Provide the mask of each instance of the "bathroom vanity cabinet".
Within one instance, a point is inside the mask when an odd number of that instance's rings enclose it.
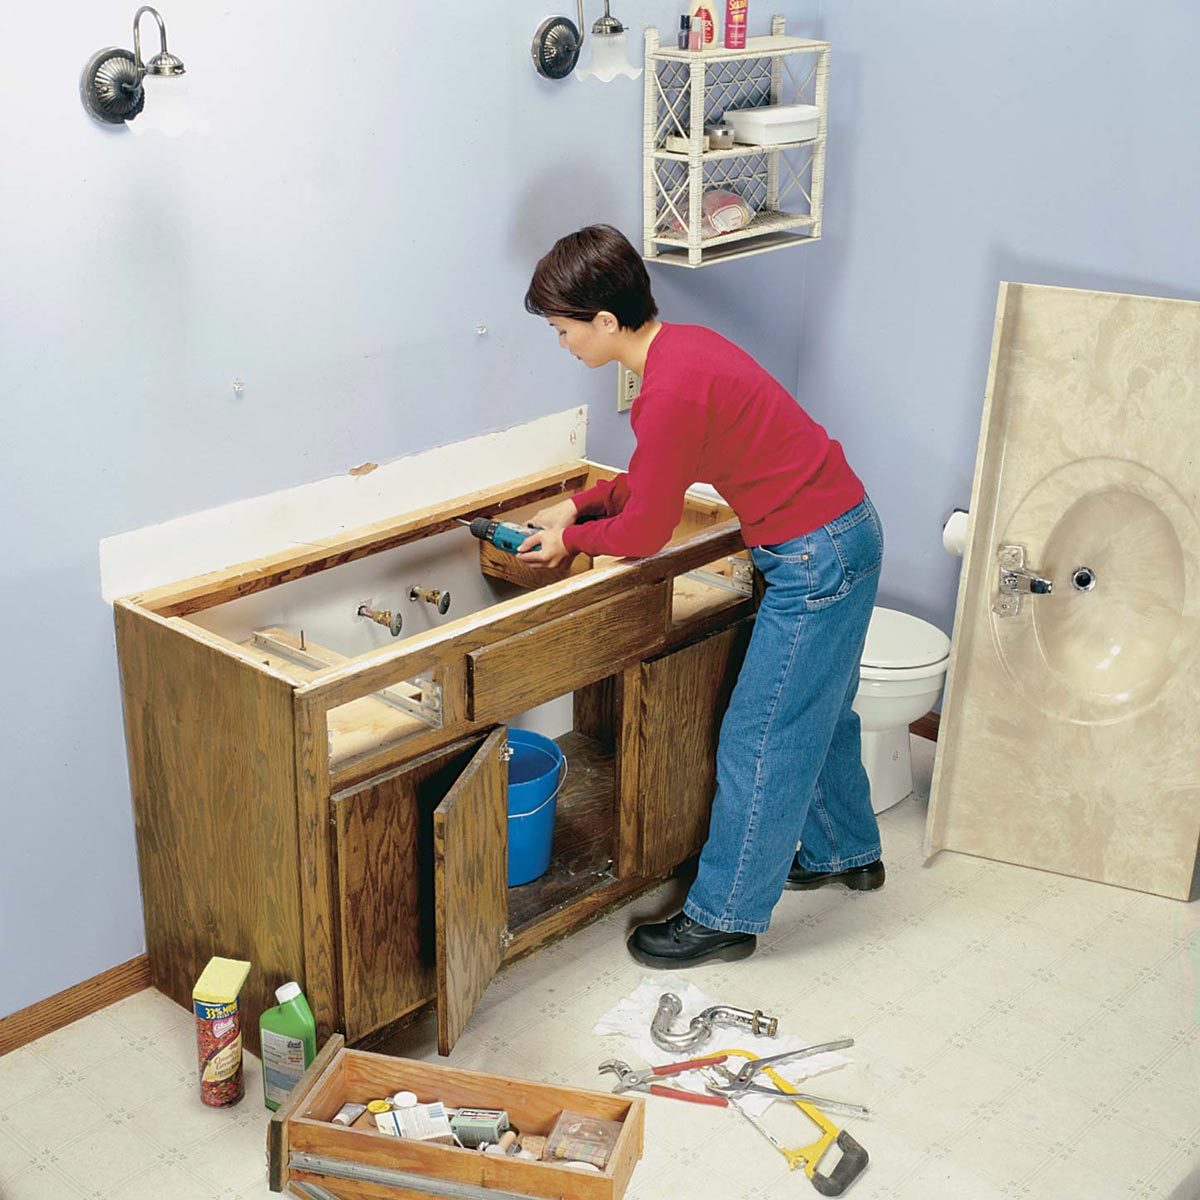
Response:
[[[289,978],[302,982],[323,1038],[336,1030],[360,1044],[431,1003],[437,1004],[440,1050],[448,1053],[497,970],[631,897],[697,851],[706,836],[718,726],[744,653],[754,612],[753,577],[736,521],[722,504],[691,496],[671,544],[649,559],[578,559],[559,577],[536,573],[474,539],[458,521],[485,514],[522,519],[547,502],[616,473],[580,459],[416,513],[117,601],[116,624],[148,951],[155,986],[186,1006],[196,977],[214,953],[253,962],[243,996],[245,1042],[257,1050],[256,1014],[273,1003],[273,988]],[[546,876],[522,887],[507,888],[506,733],[533,713],[550,720],[570,766],[558,800],[553,861]],[[408,595],[420,584],[452,592],[448,614]],[[398,637],[358,611],[386,607],[406,618]]]

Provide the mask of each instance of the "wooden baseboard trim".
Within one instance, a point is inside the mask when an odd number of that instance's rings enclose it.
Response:
[[[144,954],[0,1019],[0,1056],[152,985],[148,956]]]
[[[940,723],[940,712],[931,711],[910,725],[910,733],[937,742]]]

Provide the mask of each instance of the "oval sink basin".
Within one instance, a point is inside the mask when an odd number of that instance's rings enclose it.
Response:
[[[1173,670],[1172,647],[1183,625],[1185,588],[1184,552],[1168,516],[1149,499],[1117,487],[1082,496],[1063,515],[1047,537],[1039,571],[1055,581],[1051,597],[1031,597],[1034,633],[1047,668],[1069,687],[1104,704],[1119,705],[1157,690]]]
[[[1024,546],[1028,571],[1053,581],[1052,595],[1023,595],[1018,615],[992,614],[992,630],[999,657],[1011,684],[1048,717],[1084,723],[1102,723],[1127,719],[1152,704],[1170,679],[1188,663],[1198,635],[1196,570],[1200,560],[1200,534],[1195,516],[1181,496],[1153,471],[1129,460],[1092,458],[1075,461],[1042,477],[1017,506],[996,544]]]

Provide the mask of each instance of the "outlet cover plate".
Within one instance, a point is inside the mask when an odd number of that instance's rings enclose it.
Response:
[[[634,400],[640,392],[641,378],[622,364],[618,362],[618,391],[617,412],[627,412],[632,406]]]

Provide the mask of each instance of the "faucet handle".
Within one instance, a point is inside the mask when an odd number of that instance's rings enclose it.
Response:
[[[1054,586],[1053,581],[1034,573],[1026,567],[1026,551],[1022,545],[1008,544],[1000,546],[998,553],[999,574],[998,595],[993,603],[993,611],[1000,616],[1016,615],[1020,611],[1022,595],[1052,595]]]

